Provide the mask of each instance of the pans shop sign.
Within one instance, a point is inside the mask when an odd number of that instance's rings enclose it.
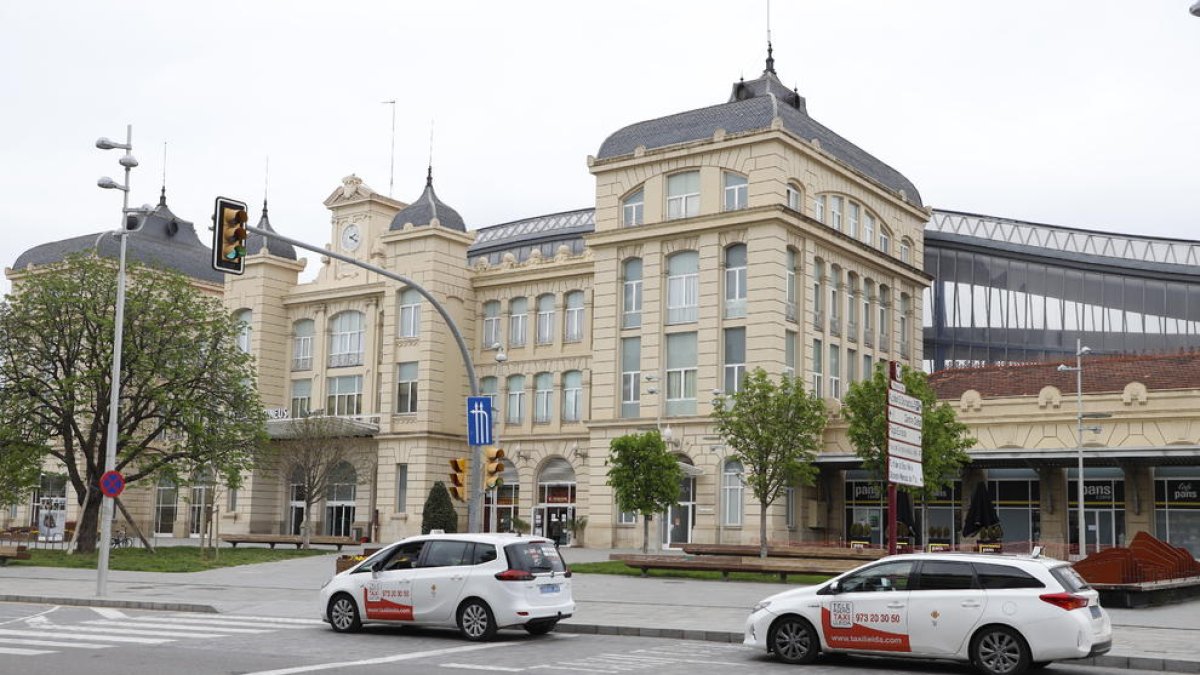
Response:
[[[1163,480],[1156,480],[1156,508],[1169,508],[1173,510],[1193,510],[1200,511],[1200,478],[1195,479]]]

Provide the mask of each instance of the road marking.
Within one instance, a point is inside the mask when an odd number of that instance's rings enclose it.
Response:
[[[61,607],[55,606],[48,609],[28,616],[11,619],[0,623],[0,625],[4,625],[25,621],[37,620],[38,618],[55,611]]]
[[[64,647],[69,648],[101,649],[111,647],[112,645],[75,642],[62,642],[49,640],[10,638],[6,638],[0,637],[0,643],[30,646]]]
[[[168,623],[188,625],[201,625],[244,627],[256,627],[285,630],[297,630],[308,629],[314,627],[306,624],[277,623],[278,620],[256,622],[233,619],[229,620],[217,618],[202,619],[198,618],[164,617],[150,616],[129,617],[135,621],[141,621],[157,623]]]
[[[117,609],[100,607],[92,607],[91,609],[106,619],[125,619],[129,618],[125,613]]]
[[[575,667],[557,664],[544,664],[542,665],[530,666],[528,670],[562,670],[578,672],[613,673],[619,671],[613,670],[604,670],[592,668]]]
[[[84,623],[92,625],[127,628],[142,628],[157,629],[177,632],[188,635],[195,635],[197,634],[185,632],[191,629],[205,630],[231,634],[261,634],[270,633],[270,629],[255,629],[207,625],[201,626],[194,626],[165,623],[153,623],[137,621],[92,620]]]
[[[67,632],[100,633],[116,633],[122,635],[143,636],[169,638],[191,637],[196,638],[214,638],[227,636],[216,633],[191,633],[184,631],[164,631],[108,628],[95,626],[67,625],[56,624],[48,624],[42,628],[62,633]]]
[[[261,621],[277,623],[313,625],[322,625],[327,623],[320,619],[291,618],[281,617],[268,617],[232,614],[226,615],[216,615],[209,613],[177,613],[172,616],[180,618],[189,618],[217,620],[227,616],[230,620]]]
[[[523,672],[527,669],[518,667],[510,667],[491,665],[468,664],[456,663],[448,663],[446,664],[440,664],[440,667],[448,668],[489,671],[504,672]]]
[[[86,635],[86,639],[90,640],[101,641],[121,642],[141,644],[160,644],[173,641],[169,639],[125,636],[109,635]],[[7,636],[42,638],[47,637],[47,630],[42,630],[35,631],[29,630],[22,630],[0,629],[0,637]]]
[[[243,675],[292,675],[296,673],[301,673],[369,665],[375,665],[462,653],[507,646],[506,643],[498,643],[485,644],[432,650],[421,652],[408,653],[370,659],[328,663],[265,671],[257,671]]]
[[[6,648],[0,647],[0,654],[21,655],[27,656],[32,655],[50,654],[55,652],[48,650],[38,650],[14,648]]]

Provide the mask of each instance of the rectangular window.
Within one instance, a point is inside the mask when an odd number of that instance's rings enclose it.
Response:
[[[840,359],[840,346],[831,344],[829,347],[829,374],[830,396],[835,399],[840,400],[841,396]]]
[[[483,321],[483,349],[490,349],[500,342],[501,333],[500,328],[500,316],[485,317]]]
[[[510,307],[510,314],[509,321],[510,325],[509,336],[509,345],[512,347],[521,347],[525,345],[527,340],[527,322],[528,316],[527,307],[524,300],[519,301],[521,302],[514,301]]]
[[[885,232],[881,228],[879,235],[879,249],[885,253],[890,254],[890,236]]]
[[[636,279],[626,279],[623,284],[623,305],[622,328],[636,328],[641,326],[641,314],[643,302],[643,282],[640,277]]]
[[[551,344],[554,340],[554,312],[553,299],[551,296],[548,303],[540,300],[537,315],[537,344]]]
[[[618,524],[621,525],[633,525],[637,523],[638,513],[631,511],[622,511],[619,513]]]
[[[298,336],[293,337],[293,359],[292,370],[296,371],[309,370],[312,368],[312,359],[313,337],[309,335]]]
[[[796,529],[796,493],[795,488],[789,487],[785,489],[785,524],[788,529]]]
[[[847,383],[858,382],[857,368],[858,370],[858,355],[856,349],[847,349]]]
[[[863,221],[864,227],[863,240],[869,244],[874,241],[875,225],[875,218],[869,213],[865,213]]]
[[[414,338],[419,337],[420,327],[421,297],[418,292],[410,288],[400,293],[399,318],[399,327],[398,336],[402,338]]]
[[[743,487],[741,473],[742,468],[740,464],[730,461],[726,465],[722,475],[722,524],[728,526],[740,526],[742,522]]]
[[[622,373],[621,386],[621,418],[635,418],[640,416],[640,384],[641,380],[640,363],[640,355],[641,341],[640,337],[621,338],[621,369]]]
[[[362,393],[363,377],[359,375],[351,376],[334,377],[326,379],[328,385],[326,415],[345,416],[361,415],[362,411]]]
[[[796,367],[796,345],[797,333],[793,331],[785,331],[785,359],[784,374],[790,377],[795,377]]]
[[[640,189],[637,192],[629,196],[624,202],[622,208],[622,214],[623,224],[626,228],[643,224],[644,208],[644,191]]]
[[[359,328],[342,332],[335,332],[331,334],[331,350],[329,356],[329,367],[338,367],[362,365],[363,343],[363,331]]]
[[[580,422],[582,411],[582,373],[578,371],[569,371],[563,374],[563,388],[562,421],[567,422]]]
[[[731,395],[739,391],[746,370],[745,357],[745,328],[731,328],[724,331],[724,394]]]
[[[743,259],[739,266],[727,266],[725,272],[725,319],[746,317],[747,280],[747,268]]]
[[[565,311],[565,327],[564,342],[577,342],[582,340],[583,334],[584,309],[581,305],[580,307],[568,307]]]
[[[672,324],[692,322],[698,320],[698,273],[686,273],[668,277],[668,312],[667,323]]]
[[[859,221],[860,205],[854,202],[847,203],[848,210],[847,217],[847,235],[857,240],[859,236]]]
[[[549,423],[551,418],[552,403],[553,397],[553,374],[548,373],[540,373],[535,376],[535,401],[534,422],[542,424]]]
[[[796,187],[789,185],[786,190],[787,207],[798,212],[802,212],[803,205],[801,201],[802,193]]]
[[[666,349],[667,381],[666,414],[671,415],[694,415],[696,410],[697,358],[697,332],[667,334]]]
[[[869,380],[873,377],[872,360],[870,355],[864,354],[862,357],[862,376],[864,380]]]
[[[396,487],[395,510],[398,513],[405,513],[407,509],[408,475],[408,465],[404,463],[396,464]]]
[[[785,285],[786,319],[790,321],[797,321],[797,291],[796,256],[795,252],[789,250],[787,258],[787,267],[785,275]]]
[[[838,196],[833,196],[829,198],[830,216],[830,226],[835,230],[842,231],[842,197]]]
[[[405,362],[397,365],[397,400],[395,412],[401,414],[417,412],[418,396],[418,362]]]
[[[524,376],[510,376],[508,380],[507,388],[507,412],[506,421],[510,424],[520,424],[523,418],[524,402]]]
[[[311,408],[311,391],[312,379],[305,379],[292,381],[291,388],[290,417],[296,419],[308,416]]]
[[[901,261],[907,264],[911,264],[911,247],[906,243],[902,241],[900,247],[900,255]]]
[[[238,488],[229,488],[227,494],[227,507],[226,512],[229,513],[236,511],[238,503]]]
[[[822,195],[814,198],[814,213],[816,221],[823,223],[825,222],[825,215],[826,197]]]
[[[700,177],[698,171],[690,171],[669,176],[667,182],[667,193],[668,219],[674,219],[697,216],[699,209],[699,195]]]
[[[748,182],[746,177],[737,174],[726,172],[724,175],[724,210],[729,211],[744,209],[748,206]]]
[[[812,374],[812,391],[815,396],[819,397],[823,397],[823,375],[822,370],[823,348],[822,340],[814,339],[812,350],[813,357]]]

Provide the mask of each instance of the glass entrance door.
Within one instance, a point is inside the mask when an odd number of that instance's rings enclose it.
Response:
[[[660,517],[660,535],[663,548],[678,548],[691,541],[691,534],[694,521],[694,508],[695,478],[686,476],[681,482],[679,503],[670,507],[667,512]]]

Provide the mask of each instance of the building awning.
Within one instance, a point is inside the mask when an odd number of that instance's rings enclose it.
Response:
[[[1189,445],[1150,447],[1084,447],[1083,452],[1085,464],[1092,466],[1117,466],[1123,464],[1169,465],[1200,465],[1200,445]],[[1074,467],[1078,460],[1078,448],[1041,449],[1001,448],[997,449],[968,449],[973,465],[987,467],[1028,467],[1032,466],[1063,467]],[[814,464],[833,469],[859,468],[862,460],[854,453],[822,453],[815,459]]]
[[[687,477],[697,477],[704,474],[703,470],[691,464],[679,461],[681,462],[677,462],[680,468]]]
[[[329,416],[325,417],[295,418],[285,419],[268,419],[267,424],[268,437],[272,440],[284,440],[295,439],[306,434],[305,425],[319,420],[320,435],[332,438],[359,437],[372,437],[379,433],[379,428],[377,424],[354,418]]]

